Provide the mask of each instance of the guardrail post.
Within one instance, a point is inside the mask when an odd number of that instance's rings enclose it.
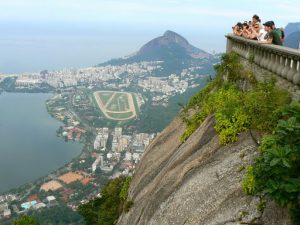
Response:
[[[295,60],[295,62],[296,66],[295,66],[297,71],[293,76],[293,83],[297,85],[300,85],[300,62],[299,60]],[[298,70],[297,67],[297,63],[298,65]]]
[[[232,51],[233,43],[232,45],[232,40],[228,38],[227,39],[226,52],[228,53]]]

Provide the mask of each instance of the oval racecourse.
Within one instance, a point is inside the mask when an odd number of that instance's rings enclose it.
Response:
[[[137,110],[135,107],[136,104],[134,102],[135,100],[132,93],[125,92],[109,91],[98,91],[93,93],[93,94],[98,106],[105,116],[107,118],[113,120],[122,121],[131,119],[136,118],[137,114]]]

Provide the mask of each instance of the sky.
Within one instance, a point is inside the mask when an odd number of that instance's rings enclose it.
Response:
[[[229,32],[233,24],[239,21],[250,20],[253,14],[258,14],[263,21],[274,20],[278,27],[284,27],[290,22],[300,22],[299,12],[300,0],[253,0],[244,2],[237,0],[216,1],[193,0],[78,0],[0,0],[0,73],[10,73],[37,72],[43,69],[50,69],[75,68],[89,66],[114,58],[128,55],[136,51],[144,44],[154,38],[161,35],[167,30],[175,31],[185,37],[189,42],[197,47],[209,52],[224,52],[226,41],[224,35]]]

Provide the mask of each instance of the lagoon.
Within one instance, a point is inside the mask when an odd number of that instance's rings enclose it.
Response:
[[[59,168],[80,154],[83,145],[75,142],[66,142],[56,136],[56,130],[63,124],[50,116],[46,109],[45,101],[52,96],[49,94],[34,94],[12,93],[2,93],[0,96],[0,193],[32,181],[53,171]]]

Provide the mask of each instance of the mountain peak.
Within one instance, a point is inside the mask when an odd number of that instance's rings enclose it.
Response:
[[[180,37],[184,39],[182,36],[175,32],[170,30],[168,30],[162,35],[165,37],[174,37],[175,36]]]
[[[105,64],[128,63],[147,61],[162,61],[164,64],[164,71],[172,71],[172,73],[180,71],[185,68],[189,65],[195,65],[201,63],[201,59],[208,59],[212,56],[208,53],[191,45],[186,39],[177,33],[168,29],[163,35],[155,38],[150,41],[141,47],[136,53],[129,56],[125,58],[121,59],[111,60]]]
[[[167,30],[163,35],[152,40],[146,44],[141,48],[137,54],[138,55],[147,60],[154,60],[165,61],[170,58],[180,59],[179,61],[183,59],[200,58],[205,58],[209,57],[209,54],[189,44],[189,43],[185,38],[173,31]]]
[[[176,32],[169,30],[167,30],[164,34],[163,36],[174,35],[180,35],[176,33]]]
[[[162,37],[168,39],[168,40],[173,42],[180,43],[180,42],[182,43],[189,44],[187,40],[183,37],[177,33],[173,31],[167,30],[163,35]]]

